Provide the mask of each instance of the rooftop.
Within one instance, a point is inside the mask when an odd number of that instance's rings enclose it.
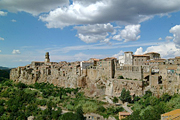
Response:
[[[177,117],[178,114],[180,117],[180,109],[177,109],[163,114],[160,116],[164,117],[167,116],[171,117],[175,116],[173,117]]]
[[[132,55],[135,57],[151,57],[148,55]]]
[[[148,54],[160,54],[156,52],[147,52],[149,53],[145,53],[145,55]]]
[[[127,112],[119,112],[119,115],[131,115],[131,113]]]

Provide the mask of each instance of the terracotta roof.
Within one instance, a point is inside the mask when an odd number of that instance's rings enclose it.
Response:
[[[174,60],[176,58],[170,58],[167,60]]]
[[[149,53],[144,53],[147,54],[160,54],[156,52],[147,52]]]
[[[180,56],[178,56],[174,58],[179,59],[180,57]]]
[[[84,63],[93,63],[90,61],[81,61]]]
[[[17,68],[25,68],[25,66],[20,66]]]
[[[151,57],[148,55],[132,55],[135,57]]]
[[[127,112],[119,112],[119,115],[131,115],[131,113]]]
[[[99,61],[99,59],[92,59],[95,61]]]
[[[172,70],[178,69],[177,68],[177,66],[168,66],[167,69]]]
[[[117,59],[114,57],[107,57],[107,59]]]
[[[163,114],[160,116],[170,116],[173,117],[171,116],[177,117],[175,116],[180,115],[180,109],[177,109]]]
[[[155,60],[151,60],[148,62],[165,62],[165,59],[153,59]]]

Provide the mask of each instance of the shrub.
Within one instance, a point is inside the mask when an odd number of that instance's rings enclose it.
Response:
[[[122,76],[118,76],[118,79],[124,79],[124,77]]]
[[[114,103],[117,103],[118,102],[118,98],[116,97],[114,97],[113,100]]]

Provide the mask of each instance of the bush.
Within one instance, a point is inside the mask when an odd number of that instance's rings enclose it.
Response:
[[[97,110],[98,112],[102,112],[102,113],[106,111],[106,110],[103,106],[99,106]]]
[[[3,115],[3,114],[5,111],[4,107],[2,106],[0,106],[0,116]]]
[[[117,103],[118,102],[118,98],[116,97],[114,97],[113,100],[114,103]]]
[[[118,79],[124,79],[124,77],[122,76],[118,76]]]
[[[27,86],[23,83],[20,82],[16,84],[16,88],[17,87],[21,89],[27,88]]]

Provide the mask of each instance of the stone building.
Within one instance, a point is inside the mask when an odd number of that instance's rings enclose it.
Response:
[[[144,63],[150,59],[150,56],[148,55],[133,55],[133,65],[141,65],[139,66],[146,64]]]
[[[179,65],[180,63],[180,56],[179,56],[175,57],[175,59],[174,64]]]
[[[128,52],[124,52],[124,65],[132,65],[133,63],[133,52],[129,51]]]
[[[160,59],[161,58],[159,53],[154,52],[151,52],[143,54],[146,55],[150,56],[150,59]]]

